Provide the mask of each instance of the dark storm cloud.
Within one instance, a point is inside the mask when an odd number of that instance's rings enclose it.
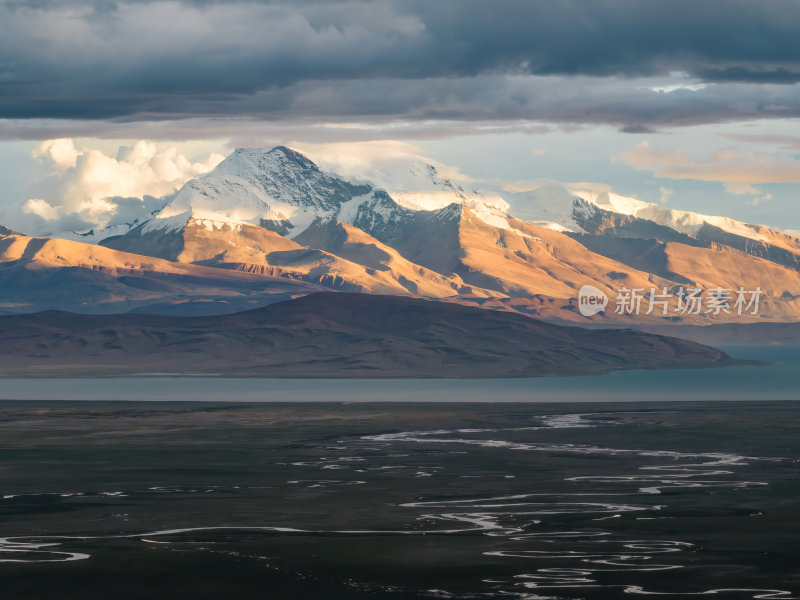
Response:
[[[133,1],[0,0],[0,118],[140,119],[224,115],[309,118],[534,119],[584,123],[609,123],[634,132],[654,127],[769,116],[800,116],[796,83],[800,81],[800,43],[795,28],[800,19],[800,3],[790,0],[668,0],[516,0],[291,2]],[[703,89],[657,92],[647,86],[675,72],[711,85]]]

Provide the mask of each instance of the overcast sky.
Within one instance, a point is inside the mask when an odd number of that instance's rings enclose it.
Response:
[[[603,183],[619,192],[674,207],[728,215],[748,221],[800,230],[798,211],[800,184],[800,2],[789,0],[543,0],[229,1],[0,0],[0,220],[32,227],[31,210],[41,219],[79,209],[84,196],[100,203],[104,193],[136,197],[161,194],[204,171],[234,146],[391,140],[478,178],[528,181],[546,179]]]

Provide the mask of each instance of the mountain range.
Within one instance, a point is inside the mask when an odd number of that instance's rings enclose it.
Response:
[[[124,229],[62,234],[73,239],[36,238],[0,227],[0,312],[7,314],[57,309],[89,313],[147,312],[155,314],[188,315],[231,313],[325,290],[419,297],[526,314],[557,322],[581,324],[706,324],[729,322],[791,322],[800,320],[800,239],[768,227],[748,224],[724,217],[674,210],[607,192],[571,191],[557,183],[522,192],[448,176],[448,168],[424,158],[399,160],[346,177],[319,166],[295,150],[280,146],[270,149],[237,149],[208,175],[190,181],[153,213],[146,212]],[[707,295],[717,290],[761,290],[758,310],[737,314],[730,304],[721,311],[680,312],[677,295],[692,287]],[[587,284],[610,297],[605,312],[585,317],[579,309],[579,291]],[[621,289],[639,290],[645,297],[639,314],[614,309]],[[668,305],[648,312],[651,288],[669,298]]]

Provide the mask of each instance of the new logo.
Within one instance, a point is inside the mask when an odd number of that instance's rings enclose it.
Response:
[[[579,291],[578,302],[578,306],[580,314],[587,317],[592,316],[604,311],[608,303],[608,296],[601,290],[591,285],[583,285]]]

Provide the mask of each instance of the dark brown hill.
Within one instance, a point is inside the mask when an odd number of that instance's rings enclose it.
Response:
[[[259,309],[230,315],[181,318],[139,314],[81,315],[56,311],[0,317],[0,376],[101,376],[143,374],[197,374],[243,377],[519,377],[600,373],[623,369],[722,366],[733,362],[724,352],[693,342],[626,329],[594,330],[548,324],[522,315],[404,297],[338,293],[319,293]]]

